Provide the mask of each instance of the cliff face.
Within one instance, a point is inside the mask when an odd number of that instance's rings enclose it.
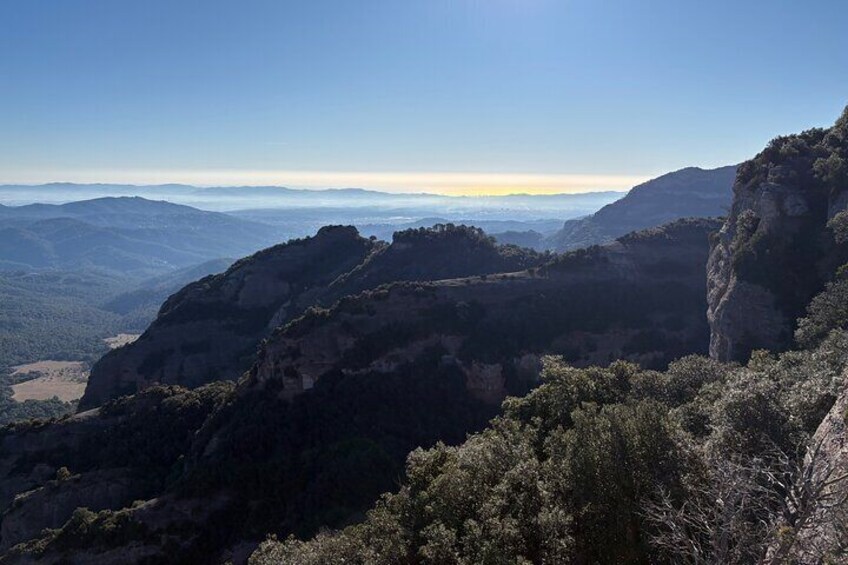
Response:
[[[841,396],[818,428],[811,441],[811,447],[805,459],[805,466],[808,490],[817,490],[818,503],[806,527],[801,529],[791,549],[782,553],[791,557],[788,561],[805,565],[811,565],[824,562],[838,562],[840,557],[844,558],[848,539],[848,502],[845,497],[848,486],[848,434],[845,429],[848,422],[848,389]],[[776,554],[782,546],[777,543],[773,548]]]
[[[273,329],[300,315],[310,306],[328,306],[343,296],[397,280],[424,280],[517,270],[538,264],[545,256],[516,248],[498,246],[478,230],[461,226],[440,226],[435,228],[399,232],[391,245],[362,238],[353,227],[325,227],[313,237],[270,248],[236,263],[227,272],[192,283],[166,301],[154,323],[135,343],[108,353],[93,367],[86,392],[80,403],[80,410],[89,409],[109,399],[134,392],[156,383],[194,387],[216,380],[234,380],[250,367],[259,344]]]
[[[192,388],[215,380],[236,379],[251,362],[259,341],[277,325],[302,312],[305,307],[301,302],[302,297],[316,287],[325,286],[364,260],[376,248],[374,243],[359,236],[354,228],[328,227],[321,230],[316,236],[267,249],[236,263],[224,273],[206,278],[187,286],[167,300],[161,308],[158,317],[136,342],[110,352],[93,366],[85,394],[80,402],[80,411],[92,408],[112,398],[133,393],[155,383],[178,384]]]
[[[717,217],[726,215],[732,199],[732,187],[736,169],[734,165],[711,170],[705,170],[692,167],[669,173],[635,187],[623,198],[602,208],[591,216],[567,221],[561,230],[545,240],[544,246],[559,251],[566,251],[610,242],[632,231],[655,227],[681,218],[692,217]]]
[[[714,240],[708,264],[708,316],[711,328],[710,356],[723,361],[746,360],[753,349],[785,350],[793,345],[793,336],[804,346],[812,347],[834,328],[844,328],[843,299],[834,285],[816,298],[801,331],[796,333],[797,321],[811,305],[811,300],[832,280],[844,281],[848,238],[848,108],[832,128],[810,130],[797,135],[777,138],[759,155],[739,167],[731,213]],[[848,393],[843,375],[843,391],[811,437],[801,472],[794,476],[791,494],[780,516],[773,517],[779,528],[762,562],[808,564],[843,561],[848,541],[848,505],[845,495],[848,478]],[[797,378],[806,379],[811,375],[801,374]]]
[[[45,528],[61,528],[77,508],[87,508],[93,511],[125,507],[135,500],[142,499],[150,495],[150,489],[141,478],[124,469],[110,469],[105,471],[94,471],[60,480],[54,479],[31,491],[19,495],[11,506],[3,515],[0,531],[0,551],[7,551],[16,544],[38,537]]]
[[[759,156],[740,166],[734,189],[734,199],[730,215],[714,243],[708,265],[708,316],[711,327],[710,355],[719,360],[745,360],[754,348],[781,350],[791,345],[795,322],[809,302],[844,260],[844,252],[834,245],[832,226],[841,220],[848,201],[848,183],[844,161],[848,152],[848,112],[829,130],[811,130],[798,135],[775,139]]]
[[[632,359],[646,366],[661,366],[678,355],[702,350],[706,342],[704,266],[707,258],[708,232],[719,224],[712,221],[688,221],[623,238],[615,244],[564,257],[542,268],[510,274],[418,284],[396,285],[344,300],[329,311],[312,312],[275,333],[264,346],[250,377],[260,387],[273,380],[282,385],[282,396],[292,396],[310,388],[326,374],[340,371],[344,374],[389,373],[429,352],[438,352],[438,362],[456,365],[465,375],[468,390],[481,399],[497,402],[506,394],[508,374],[517,377],[533,355],[560,353],[577,365],[607,363],[614,359]]]

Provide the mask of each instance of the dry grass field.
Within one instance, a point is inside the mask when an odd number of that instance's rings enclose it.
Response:
[[[88,376],[88,369],[86,364],[81,362],[57,361],[46,360],[15,367],[12,376],[31,374],[38,374],[36,378],[13,385],[13,400],[20,402],[30,399],[35,400],[46,400],[55,396],[64,401],[78,400],[84,392]]]

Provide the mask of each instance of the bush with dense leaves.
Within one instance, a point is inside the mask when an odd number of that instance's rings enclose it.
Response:
[[[639,563],[676,561],[652,542],[663,537],[663,525],[646,517],[647,509],[663,500],[682,513],[722,478],[719,462],[756,459],[762,465],[770,464],[766,455],[782,451],[797,459],[802,447],[835,399],[848,361],[848,335],[835,331],[814,350],[790,352],[777,356],[758,351],[746,366],[722,364],[694,355],[672,363],[666,372],[645,371],[632,364],[619,362],[607,368],[576,369],[553,357],[545,361],[544,383],[523,398],[506,400],[503,413],[486,429],[456,448],[440,444],[428,450],[416,450],[407,459],[406,478],[398,493],[384,495],[362,523],[334,533],[325,531],[309,541],[268,539],[251,557],[252,565],[340,563],[558,563],[562,562]],[[733,541],[741,555],[753,555],[764,547],[772,507],[765,502],[755,510],[736,516],[738,531]]]

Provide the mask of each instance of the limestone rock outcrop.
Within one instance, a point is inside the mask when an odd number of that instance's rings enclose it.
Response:
[[[702,352],[707,340],[704,267],[707,259],[709,233],[720,225],[714,220],[689,220],[628,236],[613,244],[565,256],[541,268],[514,273],[421,283],[400,283],[341,300],[333,309],[312,311],[273,334],[264,346],[247,382],[262,388],[272,382],[287,399],[313,387],[324,375],[337,372],[345,374],[389,373],[426,356],[436,363],[452,363],[466,375],[467,390],[490,402],[499,402],[509,391],[507,375],[519,375],[521,359],[528,354],[562,353],[575,365],[603,364],[615,359],[631,359],[649,367],[659,367],[682,354]]]
[[[766,149],[753,159],[739,166],[731,212],[714,242],[708,265],[708,313],[711,329],[710,356],[720,360],[746,360],[752,350],[762,348],[779,351],[792,345],[796,321],[804,312],[812,297],[820,291],[846,259],[844,245],[837,245],[834,236],[837,225],[845,222],[848,193],[845,160],[848,156],[848,109],[834,126],[828,130],[817,129],[773,140]]]
[[[136,342],[108,353],[92,369],[85,395],[80,402],[80,411],[92,408],[110,399],[135,392],[156,383],[195,387],[214,380],[235,379],[250,365],[260,340],[276,326],[301,313],[305,307],[300,299],[314,288],[325,286],[363,261],[375,249],[375,243],[362,237],[351,227],[326,227],[314,237],[298,240],[267,249],[236,263],[224,273],[207,277],[187,286],[167,300],[161,308],[158,317]]]
[[[479,230],[463,226],[442,225],[427,229],[415,229],[396,233],[391,244],[364,238],[352,227],[333,226],[323,228],[314,236],[270,248],[237,262],[225,273],[208,277],[187,286],[166,301],[157,318],[135,343],[108,353],[93,367],[86,392],[80,403],[80,410],[92,408],[112,398],[136,392],[154,384],[176,384],[191,388],[217,380],[235,380],[252,364],[261,341],[276,328],[286,324],[312,306],[330,306],[342,297],[394,281],[434,280],[520,270],[543,263],[547,256],[512,246],[499,246]]]

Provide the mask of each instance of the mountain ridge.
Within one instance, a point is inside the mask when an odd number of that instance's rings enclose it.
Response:
[[[284,192],[309,193],[364,193],[403,197],[408,196],[425,196],[463,199],[475,197],[466,195],[448,195],[436,193],[420,192],[396,192],[354,187],[344,187],[336,188],[332,187],[311,189],[303,188],[295,188],[279,185],[241,185],[203,186],[175,183],[153,184],[89,183],[63,182],[51,182],[38,184],[0,184],[0,190],[10,188],[29,188],[37,190],[42,187],[62,187],[82,190],[91,187],[99,187],[160,190],[171,188],[202,191],[233,190],[255,190],[259,191],[276,190]],[[615,190],[592,190],[594,191],[551,193],[536,193],[518,192],[496,196],[507,198],[512,197],[533,197],[552,198],[591,195],[618,194],[623,194],[627,191]],[[487,197],[494,195],[483,195]]]
[[[237,256],[268,245],[277,239],[277,229],[267,225],[164,201],[154,201],[138,197],[119,197],[79,201],[60,205],[36,204],[17,207],[4,207],[0,212],[0,230],[3,234],[0,246],[0,262],[5,262],[37,268],[78,268],[81,264],[115,271],[123,274],[152,275],[218,258],[222,255]]]
[[[685,217],[716,217],[724,215],[731,202],[733,180],[735,176],[736,166],[727,166],[714,169],[704,169],[697,167],[689,167],[665,174],[634,187],[621,199],[607,205],[588,217],[568,220],[559,232],[547,238],[543,243],[545,247],[558,251],[564,251],[610,241],[629,232],[656,226]]]
[[[107,399],[136,390],[132,384],[170,383],[191,387],[216,379],[236,379],[246,370],[260,340],[276,327],[303,313],[310,306],[330,306],[345,295],[397,280],[419,280],[442,275],[450,276],[518,269],[541,262],[545,256],[507,246],[498,246],[479,229],[447,225],[436,228],[399,232],[392,244],[364,238],[352,227],[334,226],[322,228],[314,237],[295,240],[259,252],[235,263],[225,273],[192,283],[170,297],[160,308],[159,316],[137,342],[107,355],[93,367],[86,394],[80,402],[81,409],[90,408]]]

